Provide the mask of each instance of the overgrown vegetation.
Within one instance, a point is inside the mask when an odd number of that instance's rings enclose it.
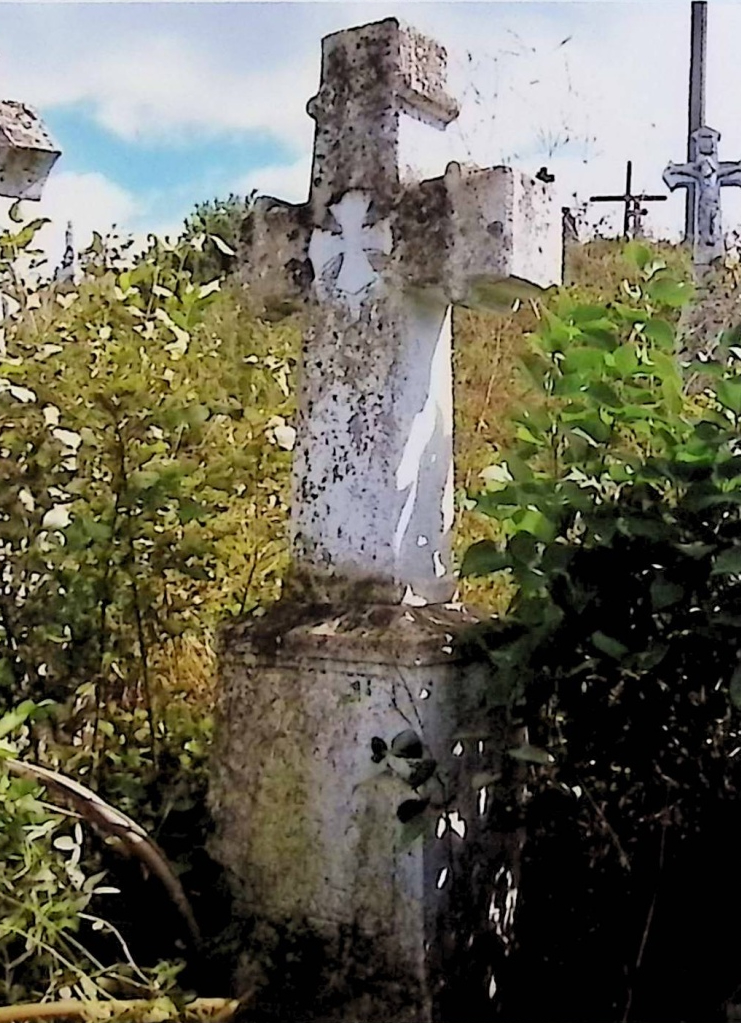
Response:
[[[476,509],[498,521],[502,542],[481,541],[467,550],[463,572],[511,574],[513,597],[507,615],[478,634],[492,664],[492,693],[509,695],[512,714],[529,728],[532,767],[524,818],[527,834],[516,951],[505,974],[501,1013],[508,1020],[722,1020],[740,981],[738,943],[719,924],[738,909],[732,846],[740,787],[741,625],[741,449],[741,350],[734,345],[736,330],[727,331],[713,359],[697,365],[706,386],[701,396],[687,397],[675,351],[676,314],[691,298],[691,288],[643,246],[631,247],[638,271],[615,299],[586,304],[565,289],[543,312],[524,363],[535,394],[514,418],[515,433],[476,499]]]
[[[33,756],[82,780],[159,837],[181,869],[196,868],[205,836],[205,764],[209,742],[214,626],[222,616],[254,610],[275,598],[286,556],[284,531],[287,472],[293,435],[290,425],[296,332],[290,321],[268,328],[243,312],[244,297],[218,280],[197,284],[187,266],[193,241],[174,246],[156,242],[133,264],[125,249],[96,237],[83,258],[83,278],[75,290],[25,284],[19,271],[34,260],[33,240],[37,222],[0,237],[0,273],[13,310],[4,327],[5,352],[0,369],[0,700],[12,724],[14,707],[25,700],[26,715],[48,703],[25,744]],[[41,811],[35,786],[3,776],[9,794],[4,805],[18,815],[3,866],[7,891],[14,883],[13,856],[25,863],[28,829],[46,827],[47,843],[34,842],[34,859],[50,876],[37,890],[39,927],[24,924],[27,945],[18,952],[19,923],[5,958],[12,965],[0,995],[8,999],[57,994],[95,974],[70,927],[90,898],[89,877],[99,875],[103,848],[78,841],[75,866],[81,884],[65,910],[63,860],[51,854],[60,818]],[[43,930],[65,912],[57,944]],[[62,951],[77,980],[56,967]],[[173,944],[171,927],[165,928],[161,948]],[[109,925],[119,912],[110,898]]]
[[[230,279],[237,222],[250,205],[235,198],[197,208],[175,245],[156,241],[135,261],[125,246],[97,237],[83,257],[83,277],[74,288],[24,284],[23,264],[33,263],[34,222],[0,236],[0,282],[14,300],[0,359],[0,716],[0,999],[155,997],[137,1019],[183,1016],[190,983],[209,996],[226,977],[207,939],[220,933],[219,880],[203,849],[209,824],[204,803],[212,695],[214,630],[226,615],[260,612],[278,593],[287,558],[285,532],[293,388],[300,325],[288,315],[267,323],[250,313],[244,293]],[[715,939],[718,902],[733,899],[734,802],[738,791],[739,626],[741,622],[741,455],[737,439],[741,405],[741,351],[729,333],[713,364],[702,364],[708,391],[687,397],[675,357],[676,323],[690,296],[685,255],[669,246],[631,247],[599,241],[571,249],[570,286],[509,317],[458,312],[456,321],[457,547],[463,558],[462,595],[503,615],[475,637],[490,658],[492,691],[509,693],[513,718],[527,723],[534,756],[525,811],[528,834],[517,950],[500,985],[499,1013],[506,1019],[712,1019],[740,981],[734,941]],[[31,759],[74,776],[153,833],[175,864],[206,934],[207,978],[178,970],[189,940],[163,895],[35,783],[9,774],[10,756]],[[687,991],[674,978],[700,969],[704,979]]]

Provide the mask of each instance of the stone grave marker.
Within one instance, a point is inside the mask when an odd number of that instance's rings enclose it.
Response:
[[[442,129],[457,115],[457,106],[445,90],[445,50],[435,42],[391,19],[329,35],[323,42],[320,90],[307,109],[317,123],[309,201],[295,206],[268,197],[258,200],[246,230],[243,277],[253,296],[276,302],[297,298],[306,303],[306,330],[300,371],[292,512],[293,568],[283,599],[261,619],[239,623],[223,633],[217,734],[210,799],[217,827],[213,850],[227,871],[243,918],[259,921],[260,951],[289,944],[311,968],[304,974],[301,1009],[307,1019],[428,1020],[438,1013],[450,948],[450,895],[463,868],[458,854],[474,833],[486,794],[471,787],[474,771],[503,771],[503,742],[456,737],[461,723],[488,735],[502,726],[478,708],[484,666],[466,661],[455,641],[476,618],[450,601],[456,587],[449,562],[453,499],[451,305],[511,300],[560,280],[561,224],[549,187],[504,166],[480,170],[451,164],[440,178],[402,183],[399,172],[399,119],[407,113]],[[491,876],[486,911],[494,929],[511,916],[516,881],[503,853]],[[263,1011],[289,1019],[288,983],[260,970]],[[436,827],[410,844],[401,820],[423,807]],[[240,974],[243,986],[256,978],[246,954]]]

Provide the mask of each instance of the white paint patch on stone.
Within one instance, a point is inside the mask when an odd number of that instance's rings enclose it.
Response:
[[[348,191],[338,203],[330,206],[329,210],[339,229],[338,233],[315,228],[310,240],[308,254],[315,275],[314,286],[319,301],[334,302],[344,305],[356,321],[360,317],[361,307],[381,281],[381,275],[368,257],[391,254],[393,242],[390,224],[386,220],[370,226],[367,222],[372,198],[370,194],[359,191]]]
[[[465,838],[466,831],[467,829],[465,820],[462,818],[457,810],[449,811],[448,820],[451,830],[462,839]]]
[[[453,413],[452,406],[452,379],[450,355],[452,332],[452,311],[450,306],[446,312],[437,340],[424,336],[428,321],[419,316],[413,316],[416,333],[424,349],[426,341],[434,343],[434,354],[428,369],[429,377],[425,388],[427,396],[424,406],[414,417],[396,472],[396,488],[401,491],[408,490],[408,495],[398,519],[394,534],[394,550],[398,554],[401,550],[419,493],[419,485],[423,472],[424,459],[434,466],[439,453],[452,465],[445,441],[452,436]],[[439,452],[432,446],[437,434],[439,443],[443,441],[443,450]],[[441,515],[440,529],[442,533],[444,519]],[[446,482],[450,474],[449,468],[446,472]]]

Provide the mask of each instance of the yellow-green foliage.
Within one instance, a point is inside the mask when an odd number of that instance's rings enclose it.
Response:
[[[198,811],[205,782],[204,762],[209,740],[216,626],[227,615],[257,611],[276,598],[288,560],[287,515],[296,365],[301,326],[290,317],[268,324],[253,314],[237,284],[196,283],[189,271],[191,248],[154,245],[135,265],[97,239],[85,257],[85,277],[77,288],[25,287],[16,278],[17,257],[33,243],[34,224],[0,237],[0,283],[20,303],[4,325],[6,352],[0,357],[0,714],[23,697],[51,696],[65,704],[40,749],[51,762],[96,783],[104,794],[144,823],[162,825],[163,805]],[[455,323],[457,553],[478,539],[495,538],[496,522],[468,512],[466,494],[481,486],[481,474],[510,440],[509,411],[536,398],[517,365],[541,311],[528,303],[508,316],[457,311]],[[617,243],[597,242],[571,249],[568,272],[580,302],[613,299],[633,273]],[[463,581],[463,597],[493,607],[504,607],[512,591],[500,572],[496,584]],[[683,252],[659,246],[668,263],[684,261]],[[36,976],[18,982],[39,990]]]
[[[455,431],[458,508],[456,519],[455,550],[459,558],[472,542],[483,539],[497,539],[499,527],[496,521],[468,512],[466,495],[482,486],[480,473],[493,463],[512,439],[510,413],[525,403],[543,400],[531,388],[520,368],[520,359],[528,348],[527,335],[536,327],[539,308],[529,302],[511,314],[479,313],[457,310],[455,321]],[[636,263],[625,256],[625,242],[597,238],[584,244],[572,244],[567,247],[564,281],[574,299],[585,304],[626,299],[625,281],[629,287],[639,279]],[[467,601],[499,611],[506,607],[513,592],[505,575],[501,572],[492,580],[461,580],[461,594]],[[682,277],[689,275],[689,257],[685,248],[667,243],[646,242],[653,259],[660,260]],[[560,289],[553,289],[554,299]]]
[[[61,695],[85,678],[116,691],[137,689],[152,701],[152,674],[169,639],[188,634],[206,640],[218,617],[274,597],[285,560],[286,477],[289,455],[294,335],[290,322],[270,329],[242,312],[243,298],[235,291],[194,285],[185,271],[164,271],[155,250],[130,271],[100,265],[74,293],[21,293],[21,309],[7,334],[8,352],[0,376],[0,419],[5,456],[1,462],[5,589],[2,609],[5,673]]]
[[[287,561],[286,526],[295,366],[299,348],[300,326],[289,318],[269,325],[251,313],[239,286],[196,285],[187,269],[188,253],[155,246],[131,269],[97,241],[87,257],[87,277],[74,292],[20,291],[21,308],[7,329],[8,356],[0,374],[0,426],[6,455],[0,463],[0,523],[8,581],[0,618],[0,678],[63,697],[82,683],[113,693],[141,694],[148,704],[156,703],[158,685],[190,693],[209,691],[213,670],[213,634],[220,617],[260,607],[276,598]],[[481,485],[481,474],[509,440],[509,410],[534,398],[517,366],[540,311],[534,303],[508,315],[457,310],[455,324],[457,553],[477,539],[492,537],[495,523],[467,513],[466,494]],[[603,240],[569,248],[566,276],[584,303],[617,297],[636,269],[622,254],[622,244]],[[500,607],[510,592],[500,579],[495,589],[465,581],[463,595]],[[687,265],[684,251],[663,244],[654,248],[670,264]],[[8,264],[27,237],[3,249]]]

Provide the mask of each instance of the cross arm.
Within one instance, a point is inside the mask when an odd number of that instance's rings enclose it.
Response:
[[[697,184],[698,176],[695,167],[691,164],[681,164],[670,162],[663,172],[662,179],[669,189],[673,191],[678,187],[689,187]]]
[[[496,167],[483,170],[451,163],[442,177],[409,186],[398,209],[396,226],[398,270],[409,286],[439,289],[450,303],[470,306],[510,304],[515,297],[560,282],[562,253],[561,216],[549,186],[508,167]]]
[[[309,204],[293,205],[271,197],[258,198],[243,225],[240,258],[242,280],[256,299],[266,305],[282,305],[287,302],[302,301],[309,297],[313,274],[308,255],[311,226],[311,215]]]
[[[737,162],[727,161],[720,161],[718,168],[718,176],[720,183],[724,186],[741,186],[741,164]]]

